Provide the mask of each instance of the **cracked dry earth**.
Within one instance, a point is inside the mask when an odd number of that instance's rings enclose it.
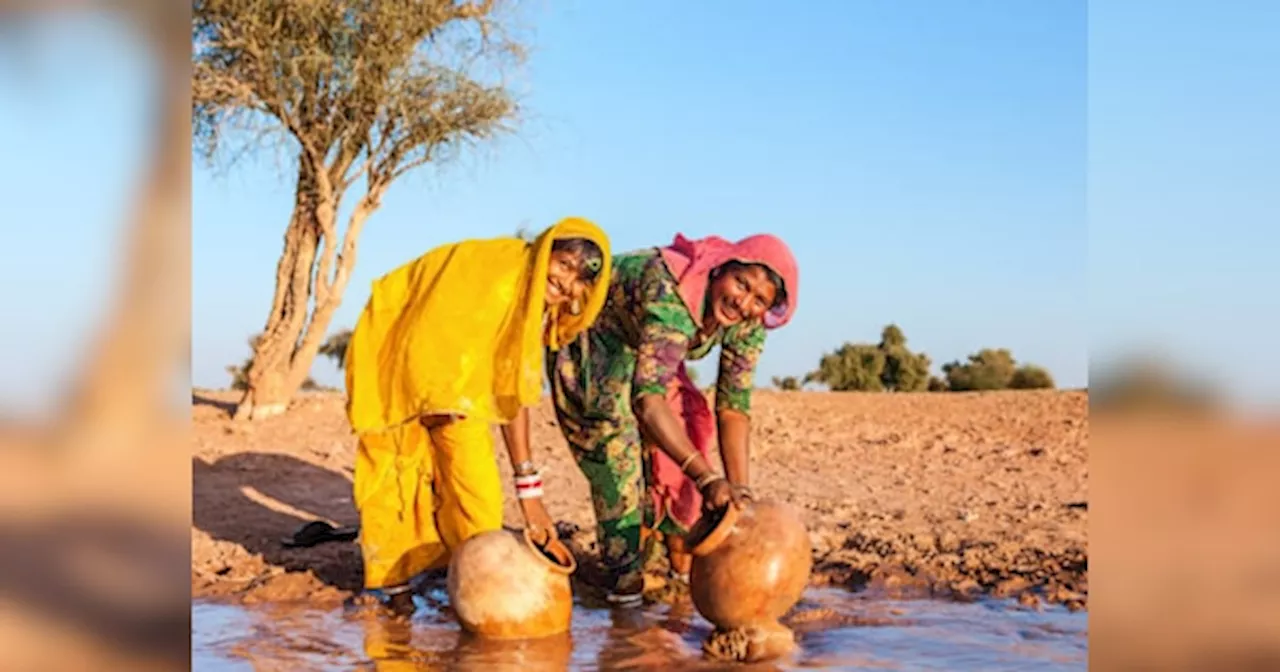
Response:
[[[1005,391],[984,393],[882,394],[758,391],[752,433],[752,480],[757,496],[783,500],[798,508],[810,531],[814,561],[813,584],[880,592],[897,597],[929,597],[966,600],[985,594],[1014,598],[1030,608],[1045,600],[1079,610],[1087,607],[1087,393],[1082,391]],[[350,486],[355,443],[346,425],[340,393],[314,393],[300,396],[288,414],[252,424],[232,423],[226,411],[235,394],[197,391],[193,396],[193,470],[192,597],[246,601],[340,602],[360,586],[360,558],[354,543],[330,543],[307,549],[287,549],[279,542],[304,522],[318,518],[345,525],[357,523]],[[549,403],[544,401],[533,415],[534,456],[544,467],[548,510],[573,533],[573,545],[591,554],[594,524],[587,488],[556,428]],[[510,468],[495,432],[496,455],[507,489],[507,524],[521,525],[509,478]]]

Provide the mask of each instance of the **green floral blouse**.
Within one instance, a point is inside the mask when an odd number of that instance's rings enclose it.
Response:
[[[716,387],[716,407],[749,413],[755,370],[765,342],[765,328],[759,323],[742,323],[718,330],[704,340],[698,340],[698,327],[678,292],[677,283],[655,249],[616,256],[608,301],[597,322],[597,329],[615,337],[635,351],[636,361],[632,382],[632,396],[648,394],[665,395],[682,361],[703,359],[716,345],[722,345]]]

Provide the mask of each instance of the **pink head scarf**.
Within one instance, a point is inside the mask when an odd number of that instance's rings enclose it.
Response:
[[[786,301],[764,315],[764,326],[769,329],[781,327],[790,320],[795,311],[798,295],[798,267],[790,249],[780,238],[767,234],[757,234],[733,243],[719,237],[711,236],[692,241],[677,233],[672,245],[660,249],[668,268],[677,280],[680,295],[697,323],[701,326],[703,304],[712,272],[729,261],[762,264],[781,277],[786,295]]]
[[[773,329],[786,325],[795,313],[798,296],[798,267],[788,246],[777,237],[766,234],[754,235],[733,243],[716,236],[690,240],[678,233],[671,245],[660,249],[664,261],[677,282],[679,294],[697,324],[701,325],[704,301],[713,271],[730,261],[765,265],[782,279],[786,295],[785,301],[766,313],[763,318],[764,328]],[[696,486],[662,450],[654,449],[652,459],[652,476],[650,493],[659,516],[669,515],[686,528],[694,524],[701,515],[702,498]],[[667,401],[695,447],[706,459],[715,437],[715,418],[704,395],[691,380],[682,363],[675,383],[668,392]]]

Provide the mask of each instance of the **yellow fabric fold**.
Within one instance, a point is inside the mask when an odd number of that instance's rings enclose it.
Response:
[[[515,237],[467,240],[437,248],[374,281],[370,298],[353,331],[345,362],[349,420],[357,433],[384,430],[425,414],[454,414],[496,423],[508,423],[522,406],[535,405],[541,397],[544,347],[557,348],[591,325],[605,303],[611,272],[611,252],[606,234],[590,220],[569,217],[546,229],[532,244]],[[553,310],[544,324],[544,301],[548,263],[554,240],[581,237],[593,241],[603,252],[603,266],[578,315]]]

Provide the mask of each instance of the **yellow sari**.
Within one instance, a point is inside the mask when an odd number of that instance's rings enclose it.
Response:
[[[345,361],[348,418],[359,439],[353,492],[361,520],[360,542],[367,589],[401,585],[419,573],[448,564],[448,550],[471,536],[502,525],[502,490],[493,449],[491,424],[511,422],[520,408],[535,405],[541,398],[544,348],[556,349],[592,324],[603,306],[609,288],[611,255],[607,235],[590,221],[569,217],[546,230],[531,244],[514,237],[466,241],[442,246],[378,279],[352,334]],[[578,314],[555,309],[544,311],[548,264],[555,239],[585,238],[600,246],[604,264]]]

